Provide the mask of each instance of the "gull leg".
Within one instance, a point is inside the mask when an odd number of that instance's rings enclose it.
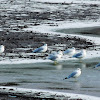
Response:
[[[57,65],[57,61],[54,61],[54,65]]]
[[[82,63],[82,59],[79,59],[79,62]]]

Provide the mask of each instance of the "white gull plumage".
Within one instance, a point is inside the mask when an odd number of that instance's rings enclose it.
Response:
[[[79,77],[81,74],[81,70],[82,69],[78,68],[76,70],[72,72],[69,76],[64,78],[64,79],[75,78]]]
[[[47,48],[47,44],[44,44],[44,45],[40,47],[35,49],[34,51],[33,49],[33,53],[41,53],[46,52],[48,47]]]
[[[72,57],[81,59],[85,57],[86,57],[86,50],[84,48],[82,51],[73,55]]]
[[[62,51],[57,51],[59,52],[55,52],[49,55],[48,58],[49,59],[56,62],[56,61],[60,60],[63,55]]]
[[[72,48],[68,48],[65,52],[64,50],[64,54],[70,55],[71,56],[75,54],[76,50],[73,46]]]
[[[5,49],[4,45],[0,45],[0,53],[3,53]]]

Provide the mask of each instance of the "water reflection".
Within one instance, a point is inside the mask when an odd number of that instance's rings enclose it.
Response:
[[[69,92],[82,93],[86,94],[95,95],[99,96],[100,92],[97,93],[96,91],[100,90],[100,74],[98,70],[96,69],[91,68],[96,65],[99,61],[95,61],[93,60],[91,61],[80,62],[76,61],[65,61],[60,63],[56,65],[53,65],[55,64],[49,62],[47,63],[28,64],[10,65],[0,65],[0,85],[7,85],[19,87],[31,88],[40,89],[48,89],[60,91]],[[73,78],[68,80],[63,80],[63,78],[70,74],[74,70],[78,68],[80,68],[82,69],[82,73],[80,77],[78,77],[77,81],[74,79]],[[85,88],[85,89],[82,87],[94,87],[92,88]],[[86,93],[88,92],[86,91],[92,91],[90,92]],[[94,90],[95,88],[95,92]],[[13,83],[15,84],[12,84]]]
[[[75,82],[74,87],[74,89],[79,91],[81,86],[81,85],[80,81],[76,81],[78,82]]]
[[[64,65],[58,64],[54,66],[57,70],[60,70],[64,67],[62,66]]]
[[[86,68],[86,63],[81,63],[80,66],[82,69]]]

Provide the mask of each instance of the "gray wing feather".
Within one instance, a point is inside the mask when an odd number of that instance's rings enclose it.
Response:
[[[33,49],[33,53],[39,53],[44,49],[41,47],[39,48],[38,48],[34,50]]]

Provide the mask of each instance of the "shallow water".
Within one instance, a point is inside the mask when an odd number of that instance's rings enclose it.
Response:
[[[83,62],[79,62],[78,60],[75,61],[70,61],[60,62],[59,64],[55,65],[54,64],[49,62],[50,63],[43,63],[31,64],[27,64],[9,65],[0,65],[0,85],[3,86],[11,86],[25,88],[37,89],[41,89],[57,91],[65,92],[78,93],[87,94],[89,95],[100,96],[100,69],[95,69],[91,68],[93,67],[99,62],[95,60],[92,60],[92,62],[86,61],[88,62],[81,61]],[[77,68],[81,68],[82,69],[82,73],[80,77],[77,80],[77,81],[74,79],[63,80],[63,78],[64,78],[68,75],[74,70]]]
[[[76,28],[62,29],[56,30],[56,32],[64,33],[69,34],[76,34],[88,36],[92,36],[93,38],[93,36],[98,37],[100,37],[100,26],[95,26],[97,27],[90,27],[80,28]]]

